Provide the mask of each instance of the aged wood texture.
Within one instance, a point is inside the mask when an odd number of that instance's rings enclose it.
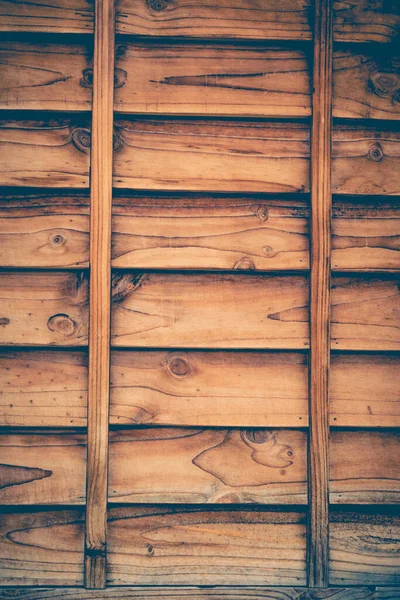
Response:
[[[56,119],[45,122],[40,121],[0,120],[0,151],[1,155],[0,172],[0,186],[13,186],[87,188],[89,183],[89,165],[90,131],[86,123],[62,119]]]
[[[89,200],[81,195],[57,195],[43,194],[11,195],[0,196],[0,258],[1,266],[5,267],[72,268],[88,266],[89,256]]]
[[[134,584],[182,585],[186,584],[263,585],[305,585],[305,527],[303,514],[293,513],[265,512],[261,510],[228,510],[149,507],[111,509],[109,519],[109,581],[111,585]]]
[[[331,161],[332,81],[332,47],[333,41],[332,0],[315,0],[313,82],[311,143],[311,178],[310,301],[310,350],[309,373],[309,427],[308,472],[309,524],[308,554],[307,558],[308,576],[308,584],[312,587],[325,588],[328,583],[328,442],[329,428],[328,405],[328,380],[330,353],[330,278],[331,270]]]
[[[303,348],[308,346],[308,288],[306,276],[269,276],[232,274],[185,274],[135,273],[115,273],[113,283],[113,303],[112,338],[114,346],[225,348]]]
[[[329,486],[331,503],[340,504],[361,504],[398,503],[400,499],[400,447],[399,432],[381,431],[335,431],[331,433],[330,454],[330,482]]]
[[[112,195],[113,127],[114,46],[115,6],[114,0],[95,0],[95,25],[93,79],[92,140],[91,150],[90,202],[90,292],[88,390],[88,435],[86,516],[85,527],[85,588],[104,588],[106,584],[106,552],[107,508],[109,392],[110,375],[111,299],[111,229]]]
[[[37,510],[13,513],[11,508],[9,513],[5,509],[0,519],[0,585],[27,586],[53,585],[64,586],[83,585],[83,539],[84,525],[83,512],[79,510]],[[9,592],[4,588],[0,593],[0,598],[6,598]],[[23,588],[18,592],[24,594]],[[41,590],[36,589],[40,595]]]
[[[62,33],[91,33],[93,29],[93,3],[89,0],[46,0],[38,2],[33,2],[26,0],[0,0],[0,31],[28,31]]]
[[[332,514],[332,521],[330,525],[330,585],[385,585],[400,586],[400,521],[398,516],[389,512],[365,515],[354,513],[338,513]],[[388,590],[388,597],[395,599],[400,598],[400,587],[395,590]]]
[[[115,97],[115,108],[122,112],[145,113],[260,116],[282,116],[303,117],[311,114],[309,68],[305,53],[297,50],[243,47],[230,45],[188,44],[135,44],[117,45],[117,87]]]
[[[110,433],[110,455],[109,496],[111,502],[160,503],[232,503],[255,502],[269,504],[303,504],[307,503],[306,478],[306,432],[291,430],[228,430],[224,429],[212,430],[165,428],[154,428],[114,432]]]
[[[149,197],[113,198],[113,212],[112,265],[118,268],[207,269],[269,270],[282,269],[308,269],[308,207],[302,200],[268,200],[242,197],[238,198],[186,197]]]
[[[11,273],[0,273],[0,344],[31,345],[82,346],[87,345],[88,327],[88,277],[83,273],[31,273],[27,272]]]
[[[4,505],[29,504],[37,505],[44,504],[84,504],[85,498],[86,440],[86,435],[69,432],[47,432],[45,433],[17,433],[0,435],[1,460],[0,469],[0,503]]]
[[[81,427],[87,425],[87,355],[81,352],[51,351],[11,351],[3,348],[0,352],[0,379],[3,383],[0,399],[0,426],[39,427]]]
[[[400,358],[397,354],[389,355],[368,355],[344,354],[340,355],[334,354],[331,358],[330,381],[330,424],[342,427],[400,427],[399,373],[400,369]]]
[[[62,111],[73,110],[90,110],[92,93],[92,70],[90,66],[90,50],[87,46],[75,44],[53,44],[6,41],[0,44],[0,109],[13,109],[58,110]]]
[[[162,352],[114,351],[112,355],[111,372],[111,394],[110,423],[115,424],[146,424],[208,426],[276,427],[280,426],[293,427],[306,426],[308,422],[307,358],[304,354],[220,352]]]

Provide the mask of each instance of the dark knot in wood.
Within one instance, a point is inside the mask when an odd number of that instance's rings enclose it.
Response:
[[[116,151],[123,145],[123,140],[117,131],[114,130],[113,135],[113,150]]]
[[[66,336],[70,336],[74,334],[76,327],[76,323],[68,315],[64,314],[56,314],[49,318],[47,325],[49,330],[53,332],[62,334]]]
[[[67,240],[66,237],[59,233],[57,233],[50,236],[50,245],[54,247],[59,247],[64,246]]]
[[[377,96],[385,98],[390,98],[398,93],[400,86],[400,80],[399,76],[394,73],[384,72],[376,72],[371,74],[369,82],[372,90]]]
[[[114,88],[117,89],[122,87],[125,85],[127,78],[127,71],[124,70],[119,68],[116,68],[114,72]]]
[[[147,4],[150,9],[156,11],[156,12],[160,12],[164,10],[168,7],[168,0],[147,0]]]
[[[381,145],[377,142],[369,147],[367,157],[370,160],[374,162],[379,162],[384,158],[384,154]]]
[[[87,68],[82,71],[82,76],[80,80],[79,85],[84,88],[92,88],[93,86],[93,69],[91,68]]]
[[[184,359],[180,357],[172,357],[167,361],[166,368],[169,373],[176,377],[184,377],[188,375],[191,371],[189,363]]]
[[[254,270],[257,268],[256,267],[252,259],[248,257],[243,257],[235,263],[233,268],[236,270]]]
[[[72,141],[76,148],[80,151],[86,153],[90,147],[91,143],[91,133],[89,129],[81,128],[76,128],[72,133]]]

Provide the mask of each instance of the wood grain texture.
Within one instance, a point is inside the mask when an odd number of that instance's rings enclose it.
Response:
[[[399,314],[400,302],[399,283],[397,279],[386,276],[371,276],[365,277],[334,277],[332,284],[331,331],[331,345],[333,349],[362,350],[394,350],[399,349],[400,342],[399,327]]]
[[[39,2],[32,2],[28,0],[0,0],[0,31],[27,31],[61,33],[91,33],[93,29],[93,3],[89,0],[42,0]]]
[[[240,198],[184,197],[150,197],[114,198],[113,209],[112,265],[117,268],[206,269],[234,269],[245,270],[308,269],[308,207],[302,200],[266,200],[255,198]]]
[[[208,426],[276,427],[281,426],[291,427],[306,426],[308,422],[307,397],[307,359],[303,354],[271,353],[204,352],[166,352],[114,351],[112,355],[111,374],[111,395],[110,424],[142,424]]]
[[[395,504],[399,502],[400,496],[400,455],[399,432],[381,431],[335,431],[331,433],[330,452],[330,502],[336,504]]]
[[[89,262],[89,200],[81,195],[63,195],[55,196],[43,193],[41,194],[13,195],[5,195],[0,198],[0,261],[2,266],[12,268],[26,267],[47,268],[66,268],[87,267]]]
[[[266,122],[239,122],[173,119],[119,120],[115,121],[116,133],[114,163],[114,187],[124,188],[246,192],[300,192],[309,190],[309,130],[308,125]]]
[[[378,513],[367,515],[340,512],[333,515],[333,521],[330,525],[330,585],[375,585],[396,586],[400,585],[400,522],[398,516],[386,513]],[[388,590],[388,597],[396,599],[400,597],[400,587],[395,590]]]
[[[5,272],[0,275],[0,345],[45,345],[68,346],[83,346],[87,344],[88,328],[88,277],[82,273],[70,273],[54,272],[50,274],[21,272],[17,273],[9,273]]]
[[[0,426],[37,427],[82,427],[87,425],[87,354],[80,352],[35,351],[12,351],[5,349],[0,351],[0,378],[4,384],[0,396]]]
[[[21,433],[5,434],[0,436],[1,459],[0,470],[0,502],[4,505],[53,505],[84,504],[85,498],[86,440],[86,435],[69,432],[49,432],[43,433]]]
[[[0,151],[1,155],[0,170],[0,186],[13,186],[87,188],[89,184],[89,164],[90,132],[86,123],[68,120],[55,120],[48,121],[24,121],[0,120]]]
[[[121,112],[144,113],[220,115],[304,117],[311,115],[309,67],[305,53],[297,50],[275,49],[264,47],[252,48],[244,46],[176,43],[172,44],[151,44],[129,43],[117,45],[117,87],[115,97],[115,108]]]
[[[398,38],[400,29],[400,14],[398,8],[397,0],[357,0],[357,2],[342,2],[339,0],[335,0],[333,4],[334,12],[334,36],[336,41],[355,42],[372,42],[385,43],[396,42]]]
[[[228,503],[303,504],[307,503],[306,482],[306,432],[291,430],[212,430],[165,428],[139,429],[110,433],[109,497],[111,502],[148,503]]]
[[[22,512],[15,512],[9,511],[4,510],[0,520],[0,584],[8,586],[39,586],[43,585],[70,586],[83,585],[83,540],[84,522],[82,510],[37,510]],[[13,593],[7,589],[1,589],[0,597],[4,598]],[[25,591],[21,588],[17,591],[23,595]],[[40,588],[36,587],[36,593],[41,593]]]
[[[146,508],[122,508],[110,510],[109,537],[109,585],[133,584],[184,585],[215,584],[234,585],[303,585],[305,581],[305,532],[304,515],[296,513],[275,513],[256,510],[210,510],[187,508],[150,507]]]
[[[92,71],[89,67],[91,60],[89,47],[76,44],[54,44],[6,41],[0,44],[0,109],[55,110],[65,111],[70,110],[78,111],[91,109],[92,87],[91,83]]]
[[[334,354],[331,358],[330,381],[330,422],[331,426],[348,427],[400,427],[399,375],[400,369],[400,358],[397,354],[389,355],[380,355]]]
[[[308,298],[307,279],[302,276],[273,276],[213,274],[185,274],[135,273],[115,273],[113,281],[112,341],[115,346],[160,347],[227,348],[303,348],[308,346]]]

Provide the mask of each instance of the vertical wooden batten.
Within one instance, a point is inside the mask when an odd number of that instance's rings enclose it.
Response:
[[[114,28],[115,20],[113,0],[96,0],[95,9],[92,128],[91,167],[90,266],[90,312],[88,398],[88,438],[85,560],[85,587],[90,588],[104,588],[106,584],[106,534],[107,512],[108,436],[109,394],[110,333],[110,286],[112,183],[113,125],[114,59]]]
[[[328,438],[329,434],[328,407],[328,377],[330,353],[330,281],[331,259],[331,132],[332,110],[332,49],[333,33],[331,0],[316,0],[315,7],[314,52],[311,149],[311,267],[310,290],[310,368],[309,381],[310,397],[309,416],[310,420],[309,441],[309,504],[308,583],[310,587],[328,587],[328,552],[329,548],[328,525]]]

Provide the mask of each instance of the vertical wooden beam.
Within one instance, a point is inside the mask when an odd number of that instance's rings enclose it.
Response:
[[[90,263],[90,308],[88,402],[88,438],[85,560],[85,587],[90,588],[104,588],[106,584],[106,542],[108,451],[109,380],[110,344],[110,265],[112,190],[113,117],[114,61],[114,29],[115,25],[114,0],[95,0],[95,20],[93,84],[91,170]]]
[[[311,155],[311,234],[310,329],[310,379],[309,480],[309,506],[310,510],[308,555],[309,583],[310,587],[327,587],[329,578],[328,569],[329,534],[328,529],[328,496],[329,492],[328,453],[329,422],[328,417],[328,377],[330,357],[330,281],[331,259],[331,132],[332,110],[332,0],[315,0],[313,85]]]

